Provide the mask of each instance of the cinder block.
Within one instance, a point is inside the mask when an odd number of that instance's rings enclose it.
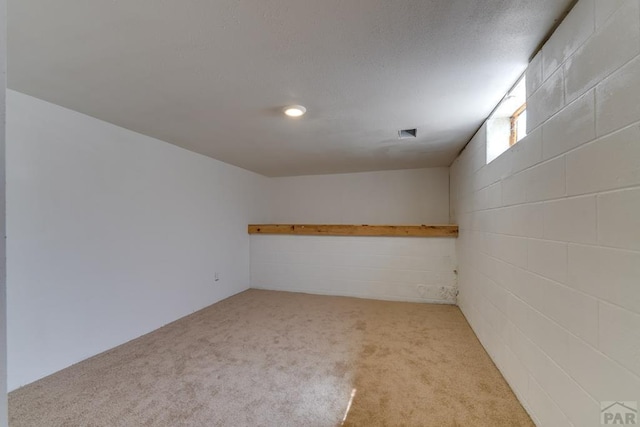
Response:
[[[595,14],[594,0],[582,0],[578,2],[552,35],[543,48],[543,78],[547,78],[594,33],[595,23],[594,12]]]
[[[479,183],[478,181],[479,188],[485,187],[501,180],[507,177],[511,174],[511,163],[512,152],[508,149],[492,162],[486,165],[478,175]]]
[[[529,382],[528,403],[531,410],[539,420],[539,425],[544,427],[565,426],[570,425],[570,423],[566,416],[558,406],[541,387],[534,378],[530,377]]]
[[[596,33],[571,57],[565,63],[566,94],[567,102],[576,99],[612,72],[633,58],[640,53],[640,14],[638,1],[627,1],[621,8],[617,10],[610,20],[600,27]]]
[[[561,283],[566,283],[567,279],[567,265],[568,243],[534,239],[528,239],[527,243],[528,259],[528,264],[527,268],[531,271]]]
[[[570,244],[568,252],[568,284],[573,288],[634,311],[640,312],[640,252],[623,250],[593,246]]]
[[[603,135],[621,128],[635,122],[640,121],[640,89],[640,56],[639,56],[612,74],[596,88],[596,125],[598,136]]]
[[[487,209],[489,205],[488,202],[488,191],[487,187],[481,189],[474,192],[472,198],[472,208],[474,211],[478,211],[482,210]]]
[[[505,314],[497,308],[489,298],[485,297],[483,299],[483,304],[481,312],[487,321],[492,332],[497,335],[501,339],[506,339],[506,333],[507,319]]]
[[[599,345],[601,351],[637,375],[640,375],[640,351],[639,347],[640,339],[640,314],[636,313],[605,303],[600,303],[600,322]]]
[[[567,177],[567,194],[572,195],[585,194],[625,187],[636,185],[640,185],[640,124],[635,124],[618,132],[611,134],[568,154],[566,159]]]
[[[528,385],[529,375],[525,366],[507,346],[505,350],[505,370],[504,368],[505,375],[510,385],[519,398],[526,401],[528,392]]]
[[[515,229],[512,221],[513,213],[513,207],[504,207],[500,209],[492,212],[496,222],[497,226],[495,232],[502,234],[521,236],[521,234]]]
[[[538,126],[563,108],[564,104],[564,69],[561,67],[551,76],[544,82],[542,86],[527,99],[527,133],[533,132]]]
[[[471,174],[486,165],[486,122],[480,128],[473,137],[465,149],[469,154],[469,165],[468,170]]]
[[[529,202],[533,202],[560,198],[566,194],[565,160],[564,157],[560,157],[538,165],[526,171],[527,177],[526,200]]]
[[[544,212],[545,208],[544,203],[531,204],[521,205],[513,207],[513,214],[511,220],[514,228],[517,232],[516,235],[527,237],[542,238],[544,234]]]
[[[515,326],[528,336],[530,333],[529,312],[533,309],[522,300],[511,294],[509,294],[507,300],[507,317]]]
[[[566,366],[567,372],[591,395],[598,401],[640,401],[640,378],[631,372],[583,341],[574,336],[569,335],[567,339],[567,356],[568,362]]]
[[[499,276],[499,271],[501,261],[493,257],[483,254],[483,258],[480,265],[481,269],[480,272],[487,277],[488,281],[493,285],[500,287],[496,282]],[[497,304],[498,308],[506,312],[506,302],[504,306]]]
[[[565,370],[568,363],[568,340],[569,332],[554,321],[536,311],[531,310],[529,314],[530,332],[529,337],[535,344],[559,365]]]
[[[506,206],[524,203],[526,200],[526,189],[529,171],[524,171],[506,178],[502,183],[502,197],[503,205]]]
[[[566,107],[556,115],[547,121],[542,127],[543,147],[543,159],[548,159],[564,153],[587,142],[596,138],[595,121],[595,92],[593,89]]]
[[[507,329],[507,337],[506,342],[510,349],[523,363],[530,372],[534,365],[535,359],[534,354],[541,351],[527,336],[523,331],[516,327],[510,322]]]
[[[457,265],[454,239],[369,238],[358,238],[323,236],[252,236],[251,255],[251,280],[252,286],[261,288],[374,298],[385,298],[414,301],[425,301],[454,302],[456,297],[441,288],[456,289],[456,279],[454,271]]]
[[[567,416],[573,425],[578,426],[595,426],[599,424],[600,408],[599,402],[596,401],[562,369],[551,359],[534,345],[530,356],[532,360],[530,368],[531,376],[539,383],[541,387]]]
[[[503,234],[517,235],[516,233],[512,233],[512,228],[511,230],[510,224],[511,212],[510,214],[511,207],[501,207],[503,208],[493,210],[488,212],[490,220],[489,220],[491,228],[487,231]]]
[[[595,8],[596,28],[598,28],[604,24],[613,14],[617,10],[628,0],[596,0],[595,4]],[[635,1],[637,0],[630,0]]]
[[[527,97],[535,92],[541,85],[544,80],[542,68],[542,51],[539,51],[534,57],[529,64],[526,71],[525,77],[526,91]]]
[[[544,235],[545,239],[563,241],[577,243],[596,243],[597,239],[596,218],[596,196],[585,196],[549,202],[544,203]]]
[[[502,205],[502,182],[497,182],[488,187],[487,202],[487,206],[489,209],[501,207]]]
[[[526,268],[527,262],[527,242],[525,238],[504,235],[494,234],[491,241],[491,255],[510,263],[520,267]]]
[[[538,127],[538,129],[525,137],[512,147],[511,150],[513,152],[511,164],[511,174],[514,174],[542,162],[542,129]]]
[[[640,250],[640,189],[632,189],[598,195],[598,241],[600,245],[636,250]]]
[[[598,308],[596,299],[553,281],[533,274],[526,276],[526,281],[520,290],[520,297],[534,308],[566,329],[590,343],[596,346],[598,334]]]
[[[493,280],[487,277],[486,286],[486,294],[487,298],[502,314],[506,316],[507,312],[508,301],[509,293],[505,289],[500,286]]]

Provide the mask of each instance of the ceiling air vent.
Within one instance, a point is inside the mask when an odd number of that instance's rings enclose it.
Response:
[[[412,129],[398,130],[399,139],[407,139],[416,138],[417,134],[417,129]]]

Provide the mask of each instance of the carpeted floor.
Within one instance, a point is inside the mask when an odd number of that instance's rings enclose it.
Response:
[[[234,426],[309,426],[529,426],[533,424],[455,306],[391,302],[268,291],[249,290],[177,321],[149,334],[10,393],[9,398],[10,426]]]

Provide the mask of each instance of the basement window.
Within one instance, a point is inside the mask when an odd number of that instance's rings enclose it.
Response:
[[[501,102],[487,121],[487,129],[486,162],[489,163],[499,156],[505,151],[526,136],[526,86],[524,75],[509,92]]]

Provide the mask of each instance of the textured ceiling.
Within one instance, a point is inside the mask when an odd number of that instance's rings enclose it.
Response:
[[[458,152],[525,68],[529,57],[570,4],[572,0],[216,0],[9,0],[8,19],[9,41],[9,87],[98,118],[268,176],[332,173],[450,165]],[[309,112],[301,119],[287,119],[280,113],[283,106],[294,103],[306,106]],[[399,141],[396,130],[418,127],[418,139]]]

